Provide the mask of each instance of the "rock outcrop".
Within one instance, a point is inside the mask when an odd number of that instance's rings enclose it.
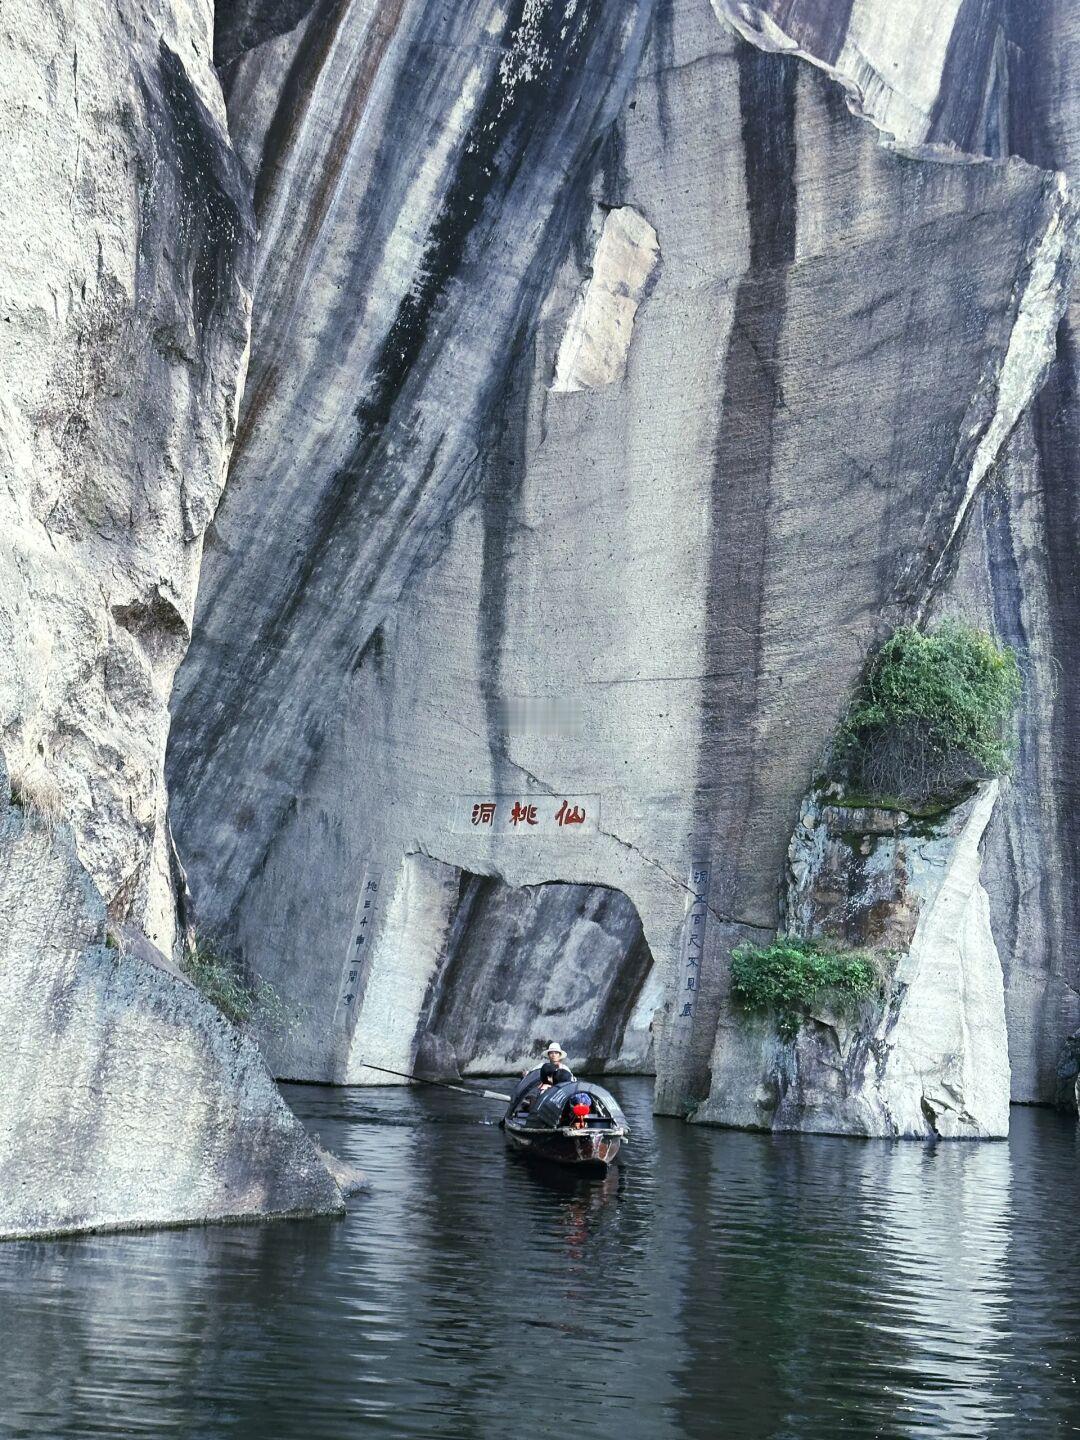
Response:
[[[806,799],[790,845],[785,927],[788,934],[877,950],[883,973],[882,993],[850,1014],[812,1011],[793,1039],[786,1039],[768,1016],[750,1016],[728,1006],[718,1031],[709,1099],[692,1116],[696,1121],[777,1130],[797,1130],[885,1137],[998,1138],[1008,1134],[1010,1082],[1002,970],[990,926],[988,897],[980,882],[981,842],[998,794],[995,781],[939,821],[919,821],[902,813],[850,807],[817,792]]]
[[[745,42],[702,0],[673,5],[515,5],[497,25],[493,6],[311,6],[288,32],[254,28],[225,72],[231,127],[253,176],[261,237],[251,375],[230,482],[205,567],[194,643],[180,683],[170,762],[177,834],[202,914],[308,1016],[287,1057],[291,1075],[342,1075],[407,989],[397,1055],[414,1053],[437,944],[416,964],[392,937],[425,931],[431,893],[412,883],[416,855],[497,882],[509,923],[515,890],[556,882],[622,892],[637,913],[665,993],[654,1048],[660,1109],[682,1112],[706,1096],[731,946],[777,928],[777,883],[794,814],[870,643],[898,621],[924,616],[948,588],[995,476],[1051,364],[1068,282],[1073,203],[1059,175],[1018,160],[973,163],[945,134],[907,132],[908,154],[847,108],[823,67]],[[522,1036],[535,1036],[550,1013],[529,982],[531,964],[568,948],[571,917],[553,906],[549,928],[485,980]],[[357,919],[373,879],[396,908],[371,947],[356,945]],[[586,331],[600,343],[582,389],[561,383]],[[472,184],[490,122],[502,138],[483,188]],[[493,1055],[478,1032],[454,1055],[465,1066]],[[612,297],[637,305],[632,326],[612,324]],[[631,245],[610,228],[632,212],[642,222]],[[587,818],[573,831],[554,820],[562,802]],[[897,84],[925,63],[909,43]],[[933,85],[958,83],[943,61]],[[536,805],[537,824],[508,819]]]
[[[163,769],[172,677],[188,643],[204,532],[224,484],[247,357],[255,237],[250,198],[228,137],[221,89],[209,61],[213,17],[208,2],[41,5],[19,0],[5,7],[0,50],[0,119],[5,151],[0,211],[0,711],[0,1235],[144,1224],[339,1207],[341,1196],[277,1094],[261,1058],[180,977],[144,958],[174,945],[175,895]],[[106,921],[137,938],[129,952],[104,948]]]
[[[1002,638],[1017,646],[1025,666],[1026,699],[1015,779],[1005,790],[988,834],[986,867],[994,930],[1004,966],[1015,1100],[1052,1102],[1055,1091],[1055,1062],[1062,1039],[1080,1024],[1080,845],[1076,751],[1069,739],[1080,724],[1077,598],[1080,593],[1080,472],[1080,379],[1075,298],[1057,326],[1052,371],[997,463],[998,484],[977,500],[946,603],[983,623],[990,615]],[[713,0],[717,12],[760,47],[801,56],[837,79],[853,109],[878,127],[884,140],[932,158],[943,151],[996,159],[1015,155],[1045,169],[1080,175],[1080,76],[1063,60],[1080,42],[1080,12],[1065,0],[1036,5],[1016,0],[942,7],[924,0],[906,0],[894,6],[821,4],[814,0]]]
[[[26,805],[10,803],[6,777],[0,768],[0,929],[4,945],[0,976],[0,1054],[4,1056],[0,1103],[0,1238],[342,1210],[342,1194],[306,1133],[285,1105],[254,1043],[236,1030],[150,946],[108,944],[105,904],[77,854],[72,830]]]
[[[8,141],[0,235],[0,403],[4,483],[0,488],[0,741],[15,785],[70,818],[82,862],[117,920],[134,919],[163,950],[172,945],[173,905],[163,768],[172,678],[188,643],[203,536],[224,483],[246,363],[255,236],[250,202],[228,137],[220,88],[208,61],[209,5],[42,5],[19,0],[6,10],[0,121]]]

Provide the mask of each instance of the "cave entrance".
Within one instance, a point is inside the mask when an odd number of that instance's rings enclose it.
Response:
[[[405,857],[391,910],[358,1030],[365,1033],[362,1054],[377,1062],[436,1078],[454,1075],[516,1073],[535,1061],[552,1038],[558,1039],[582,1072],[654,1074],[653,1016],[660,1003],[657,971],[636,906],[625,893],[612,887],[556,881],[520,886],[414,854]],[[394,996],[397,1043],[384,1048],[387,1032],[376,1020],[391,1008],[378,997],[383,988]]]

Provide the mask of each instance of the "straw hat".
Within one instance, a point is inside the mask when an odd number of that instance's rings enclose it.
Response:
[[[548,1055],[556,1054],[561,1057],[565,1057],[566,1053],[557,1041],[550,1041],[545,1053]]]

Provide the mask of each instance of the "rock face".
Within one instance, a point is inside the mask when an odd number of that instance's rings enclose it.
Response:
[[[797,55],[822,69],[840,84],[850,107],[904,147],[939,146],[1000,158],[1009,153],[1008,41],[1022,5],[1003,0],[975,4],[960,0],[942,6],[937,0],[901,0],[888,4],[860,4],[850,0],[713,0],[714,11],[750,42],[773,53]]]
[[[22,859],[8,867],[8,914],[53,897],[71,943],[3,936],[7,1015],[38,1037],[19,1064],[53,1053],[39,996],[86,987],[61,1068],[112,1075],[112,1036],[138,1029],[140,1064],[122,1071],[87,1156],[113,1154],[120,1095],[144,1096],[173,1063],[197,1079],[221,1150],[174,1211],[321,1207],[335,1192],[257,1078],[259,1062],[196,1001],[139,943],[111,959],[86,915],[170,950],[180,869],[171,852],[162,764],[174,671],[192,639],[176,692],[168,767],[172,820],[202,927],[225,940],[304,1017],[272,1053],[278,1071],[299,1078],[371,1079],[363,1064],[514,1068],[554,1030],[582,1064],[656,1069],[660,1110],[718,1105],[732,1020],[725,989],[732,946],[778,928],[778,884],[794,819],[869,646],[898,622],[960,612],[1022,647],[1027,686],[1017,771],[987,829],[985,873],[993,936],[1003,963],[1015,1097],[1052,1100],[1061,1045],[1080,1023],[1076,724],[1080,723],[1077,363],[1067,294],[1077,217],[1063,172],[1076,174],[1075,9],[1063,0],[825,4],[823,0],[458,0],[221,0],[51,6],[18,0],[5,11],[0,120],[11,142],[1,214],[0,738],[24,821],[55,827],[40,878]],[[941,862],[903,890],[920,927],[906,940],[885,1069],[865,1128],[1000,1134],[1002,1065],[972,811],[961,830],[918,842]],[[181,1169],[79,1209],[80,1214],[165,1218]],[[985,985],[979,1026],[943,1064],[957,978]],[[141,1099],[134,1112],[161,1164],[162,1133]],[[160,1015],[184,1008],[185,1039],[165,1041]],[[824,925],[828,897],[815,888],[803,925]],[[186,1155],[211,1142],[195,1121]]]
[[[1066,1039],[1059,1056],[1056,1070],[1057,1088],[1055,1096],[1055,1102],[1058,1108],[1072,1112],[1080,1112],[1080,1031]]]
[[[0,227],[0,395],[5,483],[0,488],[0,741],[16,786],[72,820],[79,854],[115,919],[136,921],[163,950],[172,944],[173,911],[163,769],[171,680],[188,643],[203,536],[224,482],[246,361],[254,239],[250,202],[227,133],[220,89],[208,61],[210,5],[42,5],[18,0],[6,10],[0,123],[10,140]]]
[[[999,483],[978,499],[946,604],[984,623],[989,615],[1003,638],[1018,647],[1025,665],[1026,697],[1015,782],[1005,790],[987,838],[987,875],[994,930],[1004,965],[1015,1100],[1051,1102],[1055,1093],[1055,1062],[1062,1039],[1080,1024],[1080,858],[1076,797],[1080,786],[1073,736],[1080,721],[1076,646],[1080,561],[1078,366],[1075,299],[1057,327],[1053,369],[998,463]],[[1080,175],[1080,79],[1062,60],[1080,41],[1080,11],[1063,0],[1037,5],[1015,0],[942,6],[923,0],[885,6],[822,4],[815,0],[714,0],[716,11],[757,44],[779,52],[796,52],[837,78],[855,109],[905,147],[950,147],[974,156],[1018,156],[1046,169]]]
[[[247,356],[255,230],[249,196],[226,132],[222,92],[208,60],[213,16],[208,2],[41,5],[19,0],[5,7],[0,56],[0,124],[5,140],[0,223],[0,770],[3,776],[0,833],[0,1236],[338,1207],[341,1197],[276,1092],[260,1057],[178,976],[144,958],[173,944],[175,905],[163,769],[172,677],[188,643],[203,536],[224,482]],[[129,952],[103,948],[106,921],[137,938]]]
[[[709,1098],[692,1118],[702,1122],[778,1130],[800,1130],[885,1137],[997,1138],[1008,1134],[1010,1080],[1002,971],[991,930],[988,897],[980,882],[980,844],[997,798],[995,781],[940,822],[917,822],[902,814],[846,807],[812,794],[804,804],[789,850],[790,875],[785,907],[787,933],[877,949],[886,977],[881,998],[863,1004],[855,1016],[814,1012],[791,1041],[783,1039],[769,1018],[727,1013],[718,1031]]]
[[[0,1052],[5,1057],[0,1102],[0,1238],[297,1213],[331,1212],[342,1209],[342,1195],[306,1133],[282,1101],[258,1051],[159,956],[155,965],[148,947],[123,950],[106,946],[106,910],[99,893],[76,855],[72,830],[9,802],[6,777],[0,769],[0,922],[5,944],[0,974]]]
[[[225,76],[231,131],[252,174],[261,235],[251,374],[229,486],[204,570],[194,642],[179,686],[170,764],[177,832],[201,913],[309,1017],[279,1063],[298,1076],[345,1075],[399,1012],[394,1054],[418,1054],[447,906],[462,873],[499,882],[482,914],[515,924],[516,892],[554,882],[620,892],[637,913],[664,997],[654,1047],[660,1109],[683,1112],[707,1096],[731,946],[778,926],[778,881],[794,815],[870,644],[897,622],[931,614],[973,552],[989,478],[1002,473],[1053,358],[1068,279],[1074,208],[1060,175],[1023,162],[977,163],[958,150],[968,119],[918,121],[944,93],[977,91],[988,155],[991,111],[982,78],[954,62],[972,28],[937,17],[929,48],[884,21],[858,47],[889,60],[888,122],[911,152],[883,144],[879,127],[851,114],[825,67],[743,40],[706,0],[628,5],[423,6],[312,5],[284,32],[253,7]],[[536,1037],[552,1014],[530,977],[548,955],[573,955],[573,910],[558,907],[479,988],[504,1006],[501,1033]],[[844,46],[845,7],[781,6],[805,20],[798,48],[819,61],[811,19],[831,16],[833,72]],[[466,1067],[513,1047],[459,1024],[453,1054]],[[1057,1055],[1060,1017],[1045,1017],[1031,1049]],[[365,898],[393,907],[357,945]],[[1047,995],[1050,924],[1031,963]],[[419,882],[418,854],[446,868],[445,883]],[[590,1022],[601,1036],[619,1028],[601,1004]],[[576,967],[556,965],[557,989],[572,994]],[[572,830],[555,819],[562,804],[585,817]],[[955,607],[979,607],[966,582]]]

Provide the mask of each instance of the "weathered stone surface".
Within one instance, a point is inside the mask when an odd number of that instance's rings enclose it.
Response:
[[[1055,1075],[1056,1082],[1055,1103],[1058,1108],[1073,1112],[1080,1112],[1080,1031],[1066,1039],[1059,1055]]]
[[[857,0],[711,0],[717,14],[751,42],[770,52],[797,55],[822,69],[841,85],[853,111],[874,123],[888,137],[907,147],[942,145],[977,154],[1007,155],[1005,109],[1008,99],[1005,22],[1009,8],[1027,7],[1027,0],[1016,3],[976,0],[890,0],[886,3],[861,3]]]
[[[254,237],[251,207],[228,137],[220,88],[208,61],[212,19],[210,3],[83,5],[16,0],[5,7],[0,112],[6,159],[0,183],[0,406],[3,434],[0,462],[0,740],[16,785],[71,819],[80,856],[116,919],[132,918],[164,950],[171,947],[173,921],[163,769],[171,680],[188,642],[203,536],[224,482],[246,359]]]
[[[572,312],[558,353],[552,391],[563,393],[603,386],[620,380],[625,372],[638,306],[649,290],[660,256],[656,233],[652,226],[630,206],[619,206],[605,212],[590,275]]]
[[[978,502],[957,576],[949,584],[947,604],[983,624],[991,613],[997,630],[1022,653],[1027,687],[1015,781],[1005,790],[987,838],[987,881],[995,933],[1005,970],[1015,1100],[1053,1101],[1057,1049],[1080,1020],[1080,856],[1078,759],[1072,740],[1080,720],[1077,596],[1080,592],[1080,418],[1075,299],[1058,327],[1052,372],[1012,442],[992,493]],[[1047,169],[1080,175],[1080,74],[1063,60],[1080,43],[1080,10],[1065,0],[1033,5],[1021,0],[940,5],[913,0],[888,6],[821,4],[816,0],[715,0],[715,7],[759,45],[798,52],[839,78],[856,109],[905,146],[947,145],[976,156],[1018,156]]]
[[[1056,362],[1026,421],[1017,430],[996,484],[988,489],[969,534],[948,601],[969,615],[993,613],[996,628],[1021,654],[1025,683],[1018,762],[988,834],[986,876],[995,935],[1005,968],[1014,1095],[1018,1101],[1054,1101],[1056,1062],[1063,1040],[1080,1025],[1080,764],[1074,739],[1080,719],[1077,598],[1080,594],[1080,385],[1075,339],[1077,318],[1075,297],[1058,329]],[[1032,7],[1016,3],[984,20],[1005,25],[1009,73],[1006,137],[1008,149],[1042,166],[1080,174],[1080,76],[1059,57],[1072,53],[1080,39],[1080,11],[1066,3]]]
[[[282,1100],[256,1047],[223,1018],[187,981],[136,953],[106,946],[106,908],[75,852],[72,831],[8,802],[6,780],[0,769],[0,927],[4,944],[0,975],[0,1054],[4,1056],[0,1103],[0,1238],[341,1210],[342,1194],[304,1130]]]
[[[947,582],[987,480],[1050,363],[1067,280],[1072,205],[1058,177],[1027,166],[901,156],[838,102],[835,84],[816,69],[739,42],[704,0],[656,7],[647,51],[608,7],[580,7],[562,70],[546,66],[549,8],[528,4],[489,34],[485,7],[310,10],[295,28],[249,50],[228,71],[231,125],[254,173],[262,236],[251,389],[177,709],[172,758],[177,832],[202,914],[308,1015],[281,1064],[293,1075],[338,1076],[383,1033],[399,1056],[419,1052],[416,1027],[458,871],[499,878],[510,924],[509,892],[555,881],[622,891],[638,914],[665,993],[656,1053],[659,1106],[679,1112],[706,1094],[730,946],[777,927],[777,881],[794,814],[870,643],[898,620],[921,616]],[[560,348],[595,263],[595,209],[632,209],[658,234],[663,260],[635,318],[624,376],[595,390],[552,391]],[[532,1040],[548,1014],[529,981],[534,959],[566,950],[571,917],[555,914],[500,980],[510,1028]],[[581,799],[590,817],[580,833],[472,828],[462,807],[486,795],[504,805]],[[476,123],[492,104],[521,167],[466,204]],[[688,965],[684,922],[695,872],[709,875],[704,950],[697,974]],[[427,111],[414,104],[429,47],[441,56]],[[371,883],[381,898],[373,942],[355,943]],[[447,886],[414,884],[418,853],[448,868]],[[527,725],[520,717],[558,699],[567,727]],[[454,1054],[464,1066],[494,1055],[478,1032]],[[453,269],[440,269],[449,233],[463,237]]]
[[[783,1039],[769,1018],[726,1014],[718,1031],[709,1099],[692,1117],[702,1123],[891,1137],[994,1138],[1008,1134],[1010,1083],[1002,972],[990,927],[988,898],[980,883],[980,844],[998,793],[995,781],[941,822],[916,824],[898,813],[890,835],[880,822],[863,829],[868,812],[807,799],[790,845],[786,925],[788,933],[878,948],[887,978],[881,1000],[865,1002],[854,1016],[814,1012],[791,1041]]]
[[[0,765],[0,1236],[340,1208],[340,1193],[282,1101],[254,1044],[238,1034],[173,969],[174,899],[163,769],[171,679],[188,643],[203,537],[224,482],[247,357],[254,244],[252,205],[226,130],[223,97],[210,62],[212,8],[207,0],[46,5],[17,0],[4,8],[0,53],[0,122],[5,158],[0,187]],[[105,947],[106,918],[123,951]],[[18,805],[8,806],[6,759]]]

